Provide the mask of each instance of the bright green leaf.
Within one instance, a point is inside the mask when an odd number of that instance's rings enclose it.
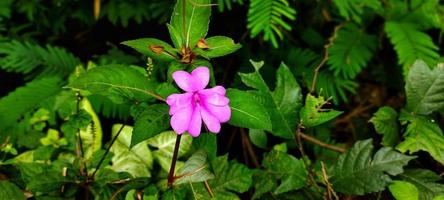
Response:
[[[419,192],[418,194],[418,189],[411,183],[404,181],[394,181],[389,185],[389,189],[391,193],[395,198],[397,200],[418,200]]]
[[[305,127],[312,127],[317,126],[333,119],[340,115],[343,112],[330,109],[321,108],[328,103],[322,96],[317,97],[317,98],[310,94],[309,93],[306,97],[305,106],[301,109],[300,114],[301,121]]]
[[[234,43],[233,39],[223,36],[214,36],[205,39],[205,42],[208,47],[207,49],[204,49],[198,52],[206,58],[212,58],[224,56],[232,53],[236,51],[240,48],[241,48],[241,45],[237,43]]]
[[[143,38],[139,39],[132,40],[126,41],[121,43],[123,44],[130,47],[147,56],[155,60],[167,61],[171,61],[177,58],[176,51],[176,50],[167,43],[157,39],[151,38]]]
[[[179,178],[177,178],[174,183],[175,185],[197,182],[201,182],[209,180],[214,178],[214,176],[209,169],[209,167],[207,161],[207,155],[205,151],[199,150],[196,152],[187,160],[182,168],[178,170],[178,172],[174,175]]]
[[[406,170],[405,173],[398,175],[405,181],[407,181],[415,185],[419,192],[419,199],[422,200],[431,200],[438,195],[444,195],[444,184],[439,183],[437,182],[443,179],[440,176],[429,170],[423,169],[409,169],[411,170]]]

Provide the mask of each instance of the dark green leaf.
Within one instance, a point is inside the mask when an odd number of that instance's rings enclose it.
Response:
[[[407,98],[407,102],[406,109],[412,112],[426,115],[431,113],[443,107],[444,105],[444,66],[438,66],[431,70],[424,61],[418,60],[412,66],[410,70],[407,78],[405,87]]]
[[[121,43],[123,44],[130,47],[147,56],[155,60],[167,61],[171,61],[177,58],[176,51],[176,50],[167,43],[157,39],[151,38],[143,38],[139,39],[132,40],[126,41]]]
[[[444,184],[439,183],[437,182],[443,179],[440,176],[429,170],[423,169],[412,169],[410,170],[406,170],[405,173],[398,175],[405,181],[407,181],[415,185],[419,192],[419,199],[422,200],[431,200],[435,197],[439,195],[444,195]]]
[[[216,134],[204,132],[200,136],[193,139],[192,145],[195,149],[199,150],[199,149],[203,150],[207,153],[209,161],[211,161],[216,157],[217,151],[217,136]]]
[[[383,135],[382,142],[383,146],[392,146],[396,145],[399,141],[399,124],[398,126],[397,120],[398,114],[393,108],[386,106],[383,107],[379,108],[377,112],[373,114],[375,115],[368,121],[372,123],[373,123],[374,126],[377,133]]]
[[[135,118],[135,123],[132,137],[131,138],[131,147],[162,132],[170,127],[169,123],[170,119],[168,112],[168,107],[164,104],[156,104],[147,107],[140,115]]]
[[[230,107],[232,111],[231,118],[229,122],[230,124],[246,128],[253,128],[258,129],[271,130],[272,126],[271,125],[270,117],[267,112],[263,105],[259,104],[255,100],[253,95],[249,92],[242,91],[233,89],[228,89],[226,95],[230,100]]]
[[[249,137],[252,143],[261,148],[264,148],[264,150],[267,146],[267,141],[268,141],[266,133],[264,131],[256,129],[249,129]]]
[[[403,172],[403,167],[411,160],[416,157],[411,156],[407,156],[395,151],[388,147],[384,147],[377,151],[372,159],[372,155],[373,147],[371,138],[370,140],[357,141],[349,151],[339,157],[338,162],[333,167],[330,173],[331,175],[330,180],[335,190],[339,192],[347,194],[362,195],[368,193],[382,191],[391,181],[390,175],[397,175]]]
[[[0,182],[0,199],[20,200],[25,200],[26,198],[21,190],[14,184],[4,180],[3,180],[1,181]]]

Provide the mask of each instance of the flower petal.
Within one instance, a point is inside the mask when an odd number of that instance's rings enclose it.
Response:
[[[185,93],[183,94],[172,94],[167,97],[166,102],[170,107],[169,113],[170,115],[174,115],[177,111],[182,109],[185,107],[191,106],[192,104],[192,99],[193,93]]]
[[[189,107],[182,108],[182,109],[177,111],[172,117],[170,123],[174,131],[179,135],[188,130],[190,124],[192,113],[193,115],[193,110],[194,110],[192,106],[187,106]]]
[[[190,123],[189,126],[188,131],[191,136],[195,137],[199,136],[201,131],[202,121],[200,109],[200,106],[198,105],[196,105],[196,108],[195,108],[191,117]]]
[[[228,104],[229,103],[229,99],[226,97],[225,96],[214,93],[212,94],[200,94],[199,97],[205,104],[211,104],[217,106],[224,106]]]
[[[187,92],[193,92],[195,91],[192,86],[193,79],[191,75],[188,72],[180,70],[181,71],[175,71],[172,75],[174,80],[179,87],[183,90]]]
[[[199,91],[199,93],[204,94],[212,94],[214,93],[225,96],[226,92],[226,89],[222,86],[215,86],[215,87],[207,89],[206,89]]]
[[[191,72],[192,82],[191,82],[193,90],[195,91],[202,90],[208,85],[210,77],[209,70],[207,67],[201,66],[196,68]]]
[[[201,112],[202,118],[206,126],[210,132],[217,133],[219,132],[221,128],[220,121],[214,116],[204,108],[200,110],[202,111]]]
[[[231,110],[229,106],[230,105],[222,106],[216,106],[211,104],[207,104],[204,106],[207,111],[208,111],[214,116],[222,123],[224,123],[230,120],[231,116]]]

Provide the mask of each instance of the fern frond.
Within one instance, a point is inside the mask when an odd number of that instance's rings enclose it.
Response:
[[[264,33],[264,41],[270,41],[274,47],[278,48],[278,41],[277,37],[282,40],[283,34],[281,28],[287,30],[291,30],[291,26],[283,19],[295,20],[296,16],[296,10],[290,7],[287,0],[251,0],[249,8],[247,17],[248,23],[247,27],[250,31],[252,38],[256,37],[259,33]]]
[[[0,68],[10,72],[13,72],[26,74],[35,73],[42,76],[58,74],[57,75],[65,76],[71,73],[80,62],[76,57],[62,48],[47,45],[46,48],[40,46],[29,42],[22,42],[13,40],[15,41],[5,42],[0,44]]]
[[[24,86],[17,89],[6,96],[0,99],[0,132],[11,126],[15,124],[20,117],[27,112],[31,111],[33,109],[49,98],[61,91],[61,87],[62,79],[55,77],[48,77],[35,80],[29,83]]]
[[[336,75],[341,75],[346,78],[354,78],[368,63],[373,54],[376,49],[377,45],[377,37],[367,34],[362,30],[359,29],[355,24],[349,23],[337,32],[338,34],[332,45],[328,50],[329,54],[328,64],[330,65],[330,69],[334,71]]]
[[[370,8],[374,10],[378,10],[383,8],[382,7],[380,0],[334,0],[333,2],[339,10],[339,14],[348,20],[353,20],[359,23],[362,21],[361,16],[366,8]]]
[[[95,110],[99,113],[100,113],[107,118],[117,118],[123,120],[127,119],[130,115],[130,106],[126,104],[117,104],[113,102],[108,98],[106,96],[96,95],[92,95],[88,97],[94,109]]]
[[[415,62],[415,60],[420,59],[424,60],[428,64],[433,66],[436,61],[439,58],[439,54],[437,52],[439,49],[434,43],[431,37],[425,33],[420,31],[418,27],[414,24],[409,23],[405,22],[389,21],[385,23],[384,29],[393,45],[398,56],[399,64],[406,66],[409,66]]]
[[[355,94],[356,93],[355,89],[357,88],[358,84],[356,81],[339,76],[335,76],[331,71],[326,70],[319,72],[317,80],[316,89],[317,93],[325,97],[332,97],[334,103],[337,104],[341,102],[348,102],[349,98],[347,97],[347,93]]]
[[[245,0],[217,0],[218,8],[219,12],[223,12],[225,9],[230,10],[232,9],[232,3],[236,3],[240,5],[243,5],[244,1]]]

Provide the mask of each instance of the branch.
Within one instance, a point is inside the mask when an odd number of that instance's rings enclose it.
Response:
[[[174,149],[173,156],[172,160],[168,177],[168,181],[167,186],[170,187],[173,185],[174,181],[174,175],[175,167],[178,155],[179,148],[180,144],[181,136],[183,135],[177,135],[176,141]]]
[[[302,139],[306,140],[312,143],[325,148],[342,153],[343,153],[347,150],[346,149],[336,146],[323,142],[315,138],[305,134],[301,132],[298,132],[298,133]]]

